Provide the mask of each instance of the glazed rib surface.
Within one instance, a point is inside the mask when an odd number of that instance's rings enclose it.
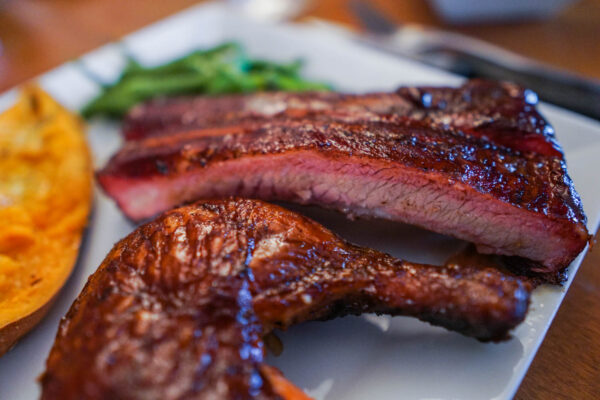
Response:
[[[536,270],[550,272],[565,268],[585,246],[588,236],[580,199],[574,188],[552,129],[534,108],[534,94],[511,85],[473,81],[459,88],[403,88],[388,94],[346,95],[331,93],[299,94],[274,93],[211,99],[175,100],[152,103],[134,110],[127,126],[137,132],[98,174],[99,181],[129,218],[142,220],[177,205],[202,198],[236,195],[317,205],[338,210],[350,216],[379,217],[413,224],[475,243],[481,252],[522,257],[534,261]]]
[[[394,116],[396,122],[409,126],[415,123],[424,127],[451,128],[478,137],[483,137],[495,144],[521,151],[531,151],[541,154],[562,157],[562,153],[554,137],[554,130],[536,110],[537,96],[532,92],[512,84],[472,80],[458,88],[436,87],[403,87],[392,93],[374,93],[358,95],[331,92],[297,93],[275,92],[215,97],[177,98],[158,99],[135,107],[126,118],[123,131],[126,140],[137,140],[152,136],[166,135],[184,131],[214,128],[219,132],[219,128],[261,124],[275,120],[307,120],[351,122],[374,121]]]
[[[315,222],[285,209],[258,201],[232,199],[202,202],[174,210],[139,228],[115,246],[89,281],[61,323],[42,381],[44,400],[125,398],[130,399],[305,399],[301,393],[264,363],[262,336],[275,327],[283,328],[299,322],[369,312],[409,315],[484,340],[499,340],[524,319],[529,302],[529,286],[492,268],[452,263],[439,267],[411,263],[395,259],[388,255],[349,244]]]

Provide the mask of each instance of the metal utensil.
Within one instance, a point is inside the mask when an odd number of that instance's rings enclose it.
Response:
[[[356,37],[359,42],[387,52],[415,59],[425,63],[469,77],[480,77],[499,80],[509,80],[536,91],[541,99],[548,102],[600,120],[600,81],[587,78],[537,62],[484,41],[461,34],[426,27],[414,24],[395,24],[364,0],[352,0],[350,4],[351,10],[369,34]]]

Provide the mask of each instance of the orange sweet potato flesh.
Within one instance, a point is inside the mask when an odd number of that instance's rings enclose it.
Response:
[[[0,115],[0,356],[9,350],[18,339],[34,327],[48,311],[51,302],[64,284],[75,265],[83,230],[86,225],[91,205],[93,176],[91,157],[86,141],[82,122],[35,85],[24,87],[15,106]]]
[[[289,400],[312,400],[312,398],[307,396],[303,391],[286,379],[283,376],[276,368],[264,364],[261,369],[263,373],[268,379],[275,391],[282,399]]]

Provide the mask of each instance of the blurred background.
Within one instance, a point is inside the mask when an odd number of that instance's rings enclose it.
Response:
[[[540,61],[589,77],[600,79],[600,0],[427,0],[374,0],[370,2],[392,20],[401,23],[416,23],[461,33],[493,43]],[[113,41],[134,30],[199,2],[192,0],[0,0],[0,90],[4,90],[109,41]],[[351,11],[349,0],[230,0],[229,2],[263,17],[291,17],[296,20],[315,17],[357,27],[358,21]]]
[[[456,33],[491,43],[544,64],[548,69],[557,68],[592,81],[600,80],[600,0],[371,0],[371,4],[391,23],[405,26],[412,24],[439,29],[448,37]],[[0,0],[0,92],[10,88],[99,46],[197,3],[191,0]],[[600,265],[600,255],[597,251],[586,258],[563,305],[517,395],[516,399],[593,399],[600,395],[600,317],[597,311],[600,307]],[[349,0],[227,0],[233,9],[264,20],[327,21],[358,31],[366,26],[357,15],[356,1]]]

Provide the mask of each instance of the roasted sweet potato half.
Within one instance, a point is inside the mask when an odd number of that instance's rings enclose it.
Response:
[[[64,284],[75,264],[83,230],[87,222],[91,204],[93,175],[91,158],[81,121],[35,85],[23,88],[16,105],[0,115],[0,355],[4,354],[18,339],[34,327],[48,311],[50,303]]]

